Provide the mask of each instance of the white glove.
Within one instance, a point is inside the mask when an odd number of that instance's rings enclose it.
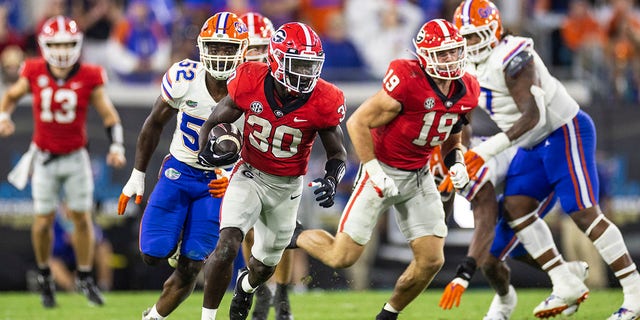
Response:
[[[449,169],[449,173],[451,181],[456,189],[462,189],[468,184],[469,180],[469,176],[467,172],[466,166],[462,163],[456,162]]]
[[[371,182],[374,188],[378,193],[379,197],[389,197],[398,195],[399,191],[393,180],[384,172],[377,159],[373,159],[363,164],[365,170],[368,174]]]
[[[128,181],[123,188],[119,199],[118,206],[118,215],[124,214],[128,202],[131,197],[135,194],[136,195],[135,204],[141,204],[145,186],[144,179],[145,181],[145,173],[138,170],[134,168],[132,172],[131,176]]]

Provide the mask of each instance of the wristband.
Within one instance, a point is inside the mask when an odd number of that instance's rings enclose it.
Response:
[[[456,276],[457,277],[461,278],[467,281],[470,281],[474,274],[477,268],[476,262],[474,258],[469,256],[467,256],[463,261],[462,263],[458,265],[457,269]]]
[[[105,127],[106,133],[107,131],[107,136],[111,144],[118,144],[122,145],[123,143],[123,129],[121,123],[117,123],[113,125],[108,127]]]
[[[446,156],[443,161],[445,166],[448,170],[456,163],[460,163],[464,164],[464,155],[461,149],[457,148],[451,150]]]
[[[332,177],[336,183],[336,184],[340,183],[345,174],[346,166],[345,162],[339,159],[331,159],[326,162],[325,167],[325,178]]]
[[[476,146],[472,150],[486,161],[491,158],[498,154],[506,149],[511,146],[511,141],[504,131],[495,135]]]
[[[0,121],[10,120],[8,119],[10,119],[10,113],[8,112],[0,112]]]

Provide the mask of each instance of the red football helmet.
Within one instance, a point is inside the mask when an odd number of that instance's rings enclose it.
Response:
[[[297,22],[291,22],[283,25],[275,32],[270,41],[267,62],[273,77],[291,91],[299,93],[308,93],[313,90],[321,73],[323,63],[325,58],[320,38],[310,27],[305,24]]]
[[[466,63],[466,41],[460,34],[454,25],[443,19],[434,19],[424,24],[418,33],[413,42],[421,65],[430,76],[437,78],[448,80],[458,79],[464,75]]]
[[[249,45],[245,59],[248,61],[259,61],[266,62],[267,53],[270,40],[274,32],[274,28],[271,20],[256,12],[244,13],[240,18],[247,26],[249,34]]]
[[[236,14],[228,12],[220,12],[207,19],[204,24],[197,39],[201,62],[209,73],[217,80],[226,80],[236,68],[239,64],[243,62],[248,45],[248,39],[249,37],[246,25],[240,20]]]
[[[471,62],[478,63],[484,61],[490,54],[493,47],[498,44],[502,37],[503,29],[500,14],[495,4],[488,0],[465,0],[457,8],[454,14],[454,22],[461,34],[465,37],[475,34],[480,38],[479,42],[468,46],[468,57]]]
[[[79,29],[77,23],[73,20],[60,15],[49,19],[44,23],[38,37],[38,42],[43,56],[48,63],[54,67],[65,68],[73,66],[78,60],[81,54],[83,35]]]

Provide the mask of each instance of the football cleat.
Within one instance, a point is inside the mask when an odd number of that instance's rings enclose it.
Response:
[[[298,238],[300,234],[304,231],[304,227],[303,226],[299,220],[296,220],[296,225],[291,239],[289,245],[285,248],[288,249],[294,249],[298,248],[297,241]]]
[[[576,299],[566,299],[553,293],[536,307],[533,312],[535,317],[543,319],[550,318],[562,313],[570,307],[575,305],[577,310],[578,305],[587,299],[589,294],[589,290],[585,287],[581,289]]]
[[[251,308],[254,293],[246,293],[242,288],[242,280],[249,275],[249,269],[243,268],[239,273],[237,279],[233,297],[231,301],[229,312],[229,316],[230,320],[244,320],[248,317],[249,311]]]
[[[155,317],[150,317],[149,314],[151,312],[151,308],[147,308],[142,314],[142,320],[159,320],[159,318]]]
[[[275,318],[277,320],[294,320],[293,316],[291,312],[290,304],[286,285],[278,285],[276,291],[274,298]]]
[[[45,308],[53,308],[57,306],[55,295],[55,285],[52,276],[45,277],[40,274],[37,274],[36,278],[41,296],[41,300],[42,304]]]
[[[266,284],[262,284],[255,292],[256,302],[253,311],[252,316],[252,320],[267,320],[269,312],[272,302],[273,298],[272,292]]]
[[[79,291],[82,292],[89,301],[89,303],[93,305],[100,306],[104,305],[104,299],[98,287],[94,282],[93,278],[85,278],[87,279],[77,280],[76,285]]]
[[[608,320],[635,320],[640,319],[640,312],[624,308],[620,308],[607,319]]]
[[[514,287],[510,284],[507,296],[502,300],[499,295],[495,294],[489,309],[486,314],[483,320],[509,320],[513,311],[514,311],[517,304],[517,295]]]
[[[378,320],[397,320],[398,317],[398,313],[394,313],[384,309],[382,309],[375,319]]]
[[[570,272],[578,277],[582,282],[588,278],[589,272],[589,266],[587,262],[583,261],[572,261],[566,263]],[[578,311],[578,306],[579,305],[575,304],[570,306],[561,313],[565,316],[570,316],[574,314]]]

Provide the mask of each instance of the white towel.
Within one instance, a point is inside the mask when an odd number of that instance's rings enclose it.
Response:
[[[23,154],[19,161],[16,165],[11,171],[8,175],[8,181],[18,189],[22,190],[25,188],[33,169],[33,161],[37,151],[37,147],[32,143],[29,148],[27,152]]]

